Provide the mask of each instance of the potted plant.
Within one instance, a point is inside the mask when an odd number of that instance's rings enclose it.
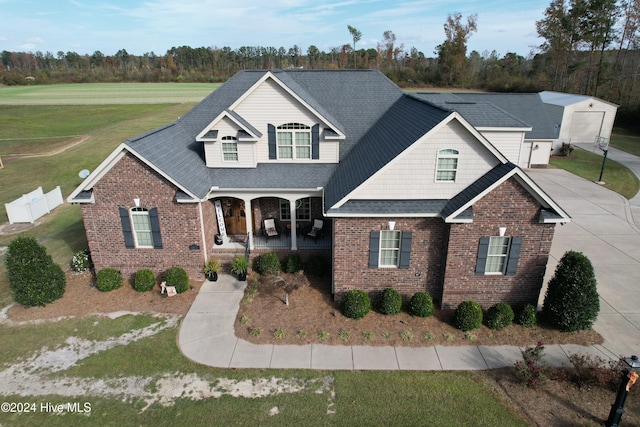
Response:
[[[209,258],[205,264],[203,269],[206,279],[210,281],[217,281],[218,277],[218,273],[220,266],[219,261],[213,258]]]
[[[234,258],[231,264],[231,271],[238,276],[239,281],[245,281],[246,279],[249,266],[249,262],[246,257],[242,256]]]

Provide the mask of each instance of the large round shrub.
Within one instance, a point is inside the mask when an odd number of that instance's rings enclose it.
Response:
[[[60,298],[64,293],[66,286],[66,280],[65,275],[61,267],[53,262],[51,256],[47,254],[46,248],[38,243],[34,237],[18,237],[9,243],[5,258],[5,262],[10,286],[13,292],[13,297],[15,301],[27,307],[36,306],[43,306]]]
[[[487,326],[491,329],[500,330],[511,325],[515,316],[512,307],[508,303],[503,302],[492,305],[489,309],[487,313]]]
[[[574,331],[590,329],[596,320],[600,309],[598,292],[596,288],[597,284],[592,264],[586,256],[580,252],[568,251],[561,258],[556,268],[554,275],[549,281],[543,305],[543,313],[546,319],[554,326],[564,331]]]
[[[342,305],[342,310],[344,315],[349,318],[359,319],[364,317],[371,309],[371,304],[369,296],[367,293],[361,290],[350,290],[345,294]]]
[[[122,276],[119,270],[112,268],[104,268],[97,273],[96,278],[96,283],[95,285],[97,289],[103,292],[107,292],[121,287],[123,281]]]
[[[155,275],[151,270],[147,269],[141,269],[136,272],[134,276],[133,285],[132,285],[135,290],[139,292],[144,292],[152,290],[156,283]]]
[[[400,313],[402,306],[402,296],[396,289],[392,288],[385,288],[380,296],[379,309],[383,314],[394,315]]]
[[[454,314],[454,323],[457,328],[463,331],[467,331],[479,328],[482,324],[483,316],[482,309],[480,305],[474,301],[463,301],[457,307]]]
[[[434,306],[433,301],[431,296],[428,292],[420,291],[415,293],[412,297],[409,302],[409,314],[420,317],[428,317],[434,314]]]
[[[190,288],[189,283],[189,278],[187,272],[183,268],[174,266],[166,270],[164,274],[164,281],[166,282],[166,286],[174,286],[177,293],[182,293],[186,291]]]
[[[281,264],[279,259],[277,255],[273,252],[269,252],[264,254],[259,258],[258,263],[258,272],[263,275],[268,274],[276,274],[280,272],[281,268]]]
[[[537,325],[537,311],[536,307],[531,304],[526,304],[519,313],[516,322],[520,325],[527,327],[531,327]]]

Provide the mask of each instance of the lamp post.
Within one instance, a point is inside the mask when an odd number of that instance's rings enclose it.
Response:
[[[607,420],[604,427],[615,427],[619,426],[624,410],[624,405],[630,388],[635,382],[638,377],[638,373],[637,373],[631,369],[640,368],[640,361],[636,355],[634,355],[629,358],[623,360],[630,367],[623,370],[623,375],[619,389],[616,398],[615,402],[612,406]]]

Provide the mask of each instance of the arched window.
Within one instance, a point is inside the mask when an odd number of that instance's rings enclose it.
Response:
[[[455,182],[457,171],[459,151],[454,149],[443,149],[438,151],[436,171],[436,181],[443,182]]]
[[[222,139],[222,152],[224,161],[238,161],[238,149],[237,138],[232,136],[223,136]]]
[[[277,137],[278,159],[311,159],[311,127],[300,123],[288,123],[277,127]]]

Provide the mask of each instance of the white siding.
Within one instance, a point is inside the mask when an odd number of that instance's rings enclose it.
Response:
[[[256,162],[277,162],[268,158],[268,124],[272,124],[276,127],[283,124],[296,122],[308,125],[320,124],[321,130],[328,125],[323,123],[302,104],[271,79],[267,79],[263,84],[258,87],[233,110],[236,112],[262,133],[262,137],[256,145]],[[324,141],[320,131],[320,160],[307,160],[306,162],[338,163],[339,144],[337,141]],[[305,162],[300,159],[295,162]]]
[[[521,160],[522,146],[524,139],[524,132],[520,131],[481,131],[481,134],[510,161],[516,164],[520,164]]]
[[[449,199],[457,194],[492,168],[498,164],[498,160],[470,133],[458,122],[454,120],[427,138],[415,144],[402,154],[385,169],[366,182],[356,190],[350,199]],[[439,150],[448,148],[459,150],[459,155],[456,182],[435,182],[435,175],[437,154]]]
[[[232,121],[226,117],[215,126],[218,131],[218,137],[216,142],[204,142],[204,151],[207,167],[228,167],[251,168],[256,166],[255,157],[255,142],[238,142],[238,162],[228,161],[223,161],[222,146],[222,138],[226,136],[236,136],[240,128]]]

